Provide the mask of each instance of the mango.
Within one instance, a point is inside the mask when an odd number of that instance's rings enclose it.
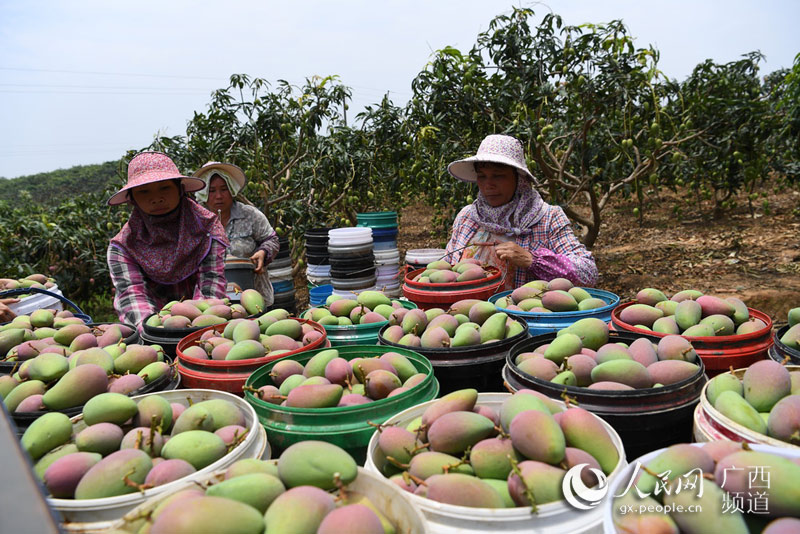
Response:
[[[654,363],[647,367],[647,371],[650,376],[653,383],[665,385],[673,384],[690,378],[696,375],[699,371],[700,367],[694,363],[677,360],[662,360]]]
[[[487,318],[483,323],[480,328],[481,343],[485,343],[504,339],[506,336],[506,322],[508,318],[507,314],[503,312],[498,312]]]
[[[75,490],[75,499],[96,499],[116,496],[136,492],[136,488],[126,483],[126,479],[137,484],[143,484],[146,477],[152,466],[152,460],[145,452],[135,449],[124,449],[113,453],[101,460],[88,470],[80,480]]]
[[[203,430],[212,432],[221,426],[216,423],[213,415],[208,407],[196,404],[183,411],[175,421],[171,431],[172,436],[191,430]],[[143,424],[147,425],[148,421],[142,421]]]
[[[288,447],[281,455],[278,461],[278,470],[281,481],[289,488],[308,485],[325,490],[336,488],[336,473],[343,484],[347,484],[355,480],[357,473],[357,465],[351,456],[338,446],[325,442],[313,440],[309,440],[296,443]]]
[[[278,361],[274,364],[269,374],[270,377],[276,386],[280,387],[285,379],[292,375],[303,374],[304,366],[295,360],[287,359]]]
[[[263,460],[255,458],[244,458],[233,463],[226,469],[224,478],[226,480],[246,474],[255,473],[264,473],[278,477],[277,459],[269,460]]]
[[[705,317],[717,314],[721,314],[729,317],[733,317],[736,311],[735,306],[730,302],[714,296],[708,295],[703,295],[694,300],[701,306],[703,318]]]
[[[284,335],[295,340],[301,339],[303,334],[302,328],[302,324],[296,320],[292,319],[284,319],[276,322],[268,327],[265,334],[269,336],[276,335]]]
[[[96,453],[82,452],[77,452],[60,458],[51,464],[44,473],[43,480],[45,486],[52,497],[57,498],[73,498],[76,486],[82,477],[96,464],[102,459],[101,455]]]
[[[508,487],[511,497],[517,506],[524,506],[539,505],[563,500],[562,484],[566,471],[542,462],[529,460],[521,462],[518,466],[521,476],[515,473],[511,474],[508,479]],[[525,486],[531,491],[534,499],[534,504],[525,493]]]
[[[139,371],[137,375],[147,384],[150,384],[162,377],[167,376],[171,373],[171,366],[165,362],[158,361],[149,364]]]
[[[9,375],[0,376],[0,400],[4,399],[14,388],[20,384],[13,376]]]
[[[572,447],[565,447],[564,459],[561,466],[567,470],[581,464],[586,464],[587,467],[581,470],[581,480],[587,488],[595,486],[599,483],[598,476],[590,470],[595,469],[599,472],[603,471],[597,460],[588,453],[580,449]]]
[[[165,534],[210,532],[212,529],[215,534],[261,534],[265,528],[264,519],[260,513],[252,507],[243,503],[224,498],[207,496],[192,498],[187,498],[163,509],[150,527],[149,534]]]
[[[667,301],[667,298],[665,294],[659,290],[654,288],[646,288],[639,291],[636,296],[636,301],[642,304],[651,306],[655,306],[658,302]]]
[[[179,458],[188,462],[199,470],[221,459],[227,452],[227,448],[223,440],[213,433],[201,430],[189,430],[176,435],[172,435],[162,448],[161,455],[167,459]]]
[[[337,508],[325,516],[321,522],[317,530],[317,534],[334,534],[351,531],[357,524],[358,531],[364,534],[384,534],[384,527],[379,516],[373,510],[366,506],[361,504],[347,504]]]
[[[566,443],[563,431],[550,413],[534,410],[528,410],[518,414],[511,420],[509,432],[513,446],[521,454],[528,459],[544,462],[550,464],[557,464],[564,459]]]
[[[130,430],[123,438],[120,444],[120,449],[137,449],[143,451],[153,458],[159,457],[165,441],[161,433],[153,429],[146,427],[138,427]]]
[[[666,316],[658,319],[653,323],[652,330],[656,332],[667,334],[680,334],[681,330],[673,316]]]
[[[790,327],[781,337],[780,342],[789,347],[795,349],[800,349],[800,324],[796,324]]]
[[[621,359],[626,360],[633,360],[632,356],[626,347],[616,343],[609,343],[597,349],[594,359],[599,365],[608,361]]]
[[[794,394],[785,397],[781,399],[774,405],[770,411],[767,423],[768,433],[771,437],[797,445],[800,444],[800,395]]]
[[[645,338],[638,338],[629,345],[628,351],[633,359],[646,367],[659,360],[656,349],[651,341]]]
[[[240,360],[261,358],[266,355],[266,348],[260,342],[253,340],[242,340],[235,344],[229,349],[225,358],[226,361],[231,361]]]
[[[565,362],[566,367],[575,377],[575,385],[579,387],[586,387],[592,383],[591,374],[592,369],[597,365],[597,362],[590,356],[583,354],[577,354],[567,358]]]
[[[591,377],[593,382],[609,381],[621,383],[637,389],[652,387],[653,381],[648,372],[647,368],[638,362],[631,360],[618,359],[604,362],[593,368],[591,372]]]
[[[240,443],[248,433],[248,429],[239,425],[229,425],[217,429],[214,433],[223,439],[227,447],[232,448],[232,445]]]
[[[578,304],[578,311],[586,311],[601,308],[608,306],[608,303],[602,299],[593,297],[582,300]]]
[[[343,394],[343,387],[337,384],[320,385],[300,385],[292,389],[287,395],[286,404],[287,407],[305,408],[314,408],[333,407],[337,405]]]
[[[550,414],[550,410],[544,400],[533,394],[528,394],[525,390],[521,390],[502,402],[500,409],[500,422],[503,429],[508,432],[512,421],[519,414],[525,411],[534,410]]]
[[[662,504],[649,496],[641,498],[632,490],[620,497],[614,497],[612,509],[613,524],[617,532],[622,532],[626,534],[679,534],[679,530],[671,516],[663,511],[657,511]],[[637,513],[631,513],[628,510],[629,505]],[[642,513],[638,513],[641,505]]]
[[[580,352],[583,347],[581,339],[576,335],[568,332],[555,338],[544,352],[544,357],[553,361],[558,365],[561,365],[565,358],[572,355]]]
[[[123,354],[114,360],[114,371],[118,374],[133,373],[137,373],[142,370],[145,366],[159,360],[157,351],[154,347],[147,345],[130,345]]]
[[[148,426],[155,425],[161,428],[164,433],[172,427],[172,408],[169,402],[159,395],[149,395],[140,399],[137,404],[137,420],[139,426]]]
[[[800,531],[800,519],[789,517],[785,517],[772,520],[760,534],[795,534]]]
[[[543,307],[554,312],[561,312],[578,311],[578,302],[571,294],[564,290],[549,290],[542,295],[541,299]]]
[[[367,375],[364,383],[366,392],[369,397],[375,400],[379,400],[388,397],[391,392],[401,387],[402,383],[397,375],[389,371],[382,369],[376,369]]]
[[[744,399],[733,391],[728,390],[720,392],[714,404],[714,408],[727,417],[740,424],[752,430],[763,434],[767,434],[767,427],[766,422],[762,419],[757,410]]]
[[[42,403],[42,394],[34,394],[36,395],[31,395],[22,400],[16,408],[15,413],[36,412],[44,410],[45,408]]]
[[[146,385],[145,379],[136,374],[127,374],[115,379],[112,378],[109,382],[108,391],[114,393],[128,394],[136,391]],[[164,362],[155,362],[151,365]],[[148,368],[146,367],[143,371]]]
[[[430,328],[431,327],[425,329],[425,330],[420,337],[420,346],[426,348],[445,348],[450,346],[450,338],[446,330],[441,327],[436,327]]]
[[[123,430],[118,426],[112,423],[105,423],[105,422],[89,426],[80,431],[75,437],[75,444],[80,452],[87,452],[98,453],[105,456],[115,451],[119,450],[124,434]]]
[[[83,324],[71,324],[58,329],[58,330],[53,336],[54,341],[59,344],[68,347],[76,337],[82,334],[91,333],[91,328]]]
[[[673,295],[670,299],[676,302],[681,302],[685,300],[695,300],[701,296],[703,296],[703,293],[697,290],[690,289],[688,290],[683,290]]]
[[[505,507],[501,497],[493,488],[478,478],[468,475],[457,473],[434,475],[426,479],[427,487],[427,498],[435,501],[454,505],[481,508],[501,508]]]
[[[67,359],[63,356],[51,353],[45,353],[37,356],[32,360],[28,367],[28,378],[34,380],[40,380],[43,382],[50,382],[59,379],[68,371],[69,367]]]
[[[698,324],[702,317],[702,308],[695,300],[686,300],[679,302],[675,310],[674,317],[679,327],[684,331],[689,328]]]
[[[120,425],[124,423],[139,412],[136,402],[128,396],[117,393],[102,393],[88,400],[84,407],[83,416],[85,423],[90,426],[99,423],[108,422]]]
[[[68,416],[59,412],[48,412],[36,419],[25,431],[20,439],[20,443],[23,449],[33,460],[37,460],[49,451],[69,441],[72,433],[72,424]]]
[[[689,337],[714,337],[715,333],[714,329],[711,325],[707,324],[696,324],[698,325],[691,326],[683,331],[682,335]]]
[[[448,454],[434,451],[425,451],[414,455],[409,464],[408,469],[409,474],[425,480],[432,476],[447,473],[460,473],[470,475],[474,474],[472,467],[466,463],[462,463],[459,458]]]
[[[519,455],[514,448],[510,439],[504,438],[488,438],[478,442],[471,448],[469,457],[470,463],[476,476],[483,479],[489,478],[505,480],[512,470],[511,458],[517,461],[521,459]]]
[[[757,319],[752,319],[739,324],[736,330],[736,335],[742,335],[761,331],[767,327],[765,323],[759,319],[755,318]]]
[[[9,413],[14,413],[20,404],[27,398],[34,395],[43,395],[42,402],[46,393],[46,386],[42,381],[36,380],[29,380],[20,383],[16,386],[4,397],[3,401]]]
[[[576,335],[580,338],[582,346],[594,350],[596,350],[608,342],[609,336],[609,332],[608,325],[602,320],[595,318],[583,318],[570,325],[567,329],[568,332]]]
[[[476,389],[469,388],[452,392],[436,400],[424,410],[422,417],[422,424],[426,429],[430,427],[436,419],[447,413],[458,411],[470,411],[474,408],[477,398],[478,393]]]
[[[230,333],[230,339],[237,343],[244,340],[258,340],[261,333],[261,331],[259,323],[255,321],[245,320],[240,320],[232,330]]]
[[[745,371],[742,382],[745,400],[759,412],[769,412],[777,401],[791,393],[791,377],[788,370],[778,362],[771,360],[762,360],[754,363]]]
[[[308,361],[303,369],[303,373],[305,377],[320,376],[325,376],[325,370],[328,364],[334,359],[339,357],[339,352],[335,349],[329,349],[318,352],[310,359]]]
[[[73,352],[90,348],[97,347],[97,339],[92,331],[87,333],[81,334],[75,337],[69,346],[69,350]]]
[[[478,301],[471,306],[467,315],[470,321],[482,326],[484,322],[498,311],[493,303],[484,301]]]
[[[696,447],[689,444],[677,444],[669,447],[645,464],[649,471],[667,478],[673,480],[693,470],[698,468],[704,473],[714,473],[714,462],[710,455],[701,447]],[[656,485],[661,483],[656,477],[643,470],[641,475],[635,483],[640,492],[647,494],[654,492]]]
[[[207,496],[228,498],[251,506],[264,514],[272,502],[280,495],[287,490],[279,478],[265,473],[251,473],[232,478],[210,486],[206,491]]]
[[[107,374],[113,374],[115,370],[114,357],[105,350],[98,347],[94,347],[89,349],[74,352],[70,359],[70,369],[83,365],[90,364],[94,364],[103,368]]]
[[[455,334],[450,341],[449,346],[453,348],[477,345],[481,343],[480,327],[471,327],[470,325],[475,323],[469,323],[466,328],[458,328]]]
[[[619,453],[611,437],[602,424],[594,415],[582,408],[576,407],[570,407],[559,416],[558,422],[564,435],[567,446],[575,447],[583,450],[592,455],[599,463],[606,475],[612,472],[619,462]]]
[[[252,315],[261,314],[266,309],[266,305],[263,296],[257,291],[253,289],[246,289],[241,293],[240,298],[241,305],[244,307],[248,315]]]
[[[404,335],[405,335],[402,329],[402,326],[396,324],[388,327],[380,333],[382,337],[391,343],[397,344]]]
[[[196,469],[186,461],[178,459],[172,459],[160,462],[153,467],[148,474],[145,480],[145,485],[155,487],[175,481],[195,473]]]
[[[299,385],[306,380],[306,377],[301,374],[296,375],[292,375],[286,378],[281,384],[279,391],[280,395],[287,396],[290,391]]]
[[[397,461],[404,464],[408,463],[417,449],[423,449],[422,445],[415,434],[403,428],[397,427],[388,427],[381,430],[378,437],[378,449],[383,453],[384,457],[392,457]]]
[[[697,354],[691,343],[683,337],[678,335],[666,335],[659,342],[656,350],[659,360],[681,360],[689,362],[696,362],[698,358]]]
[[[558,373],[560,368],[554,361],[542,357],[526,359],[517,365],[519,370],[533,377],[548,381],[552,380]]]
[[[266,526],[265,534],[285,534],[290,532],[305,533],[313,533],[317,531],[325,516],[332,512],[336,506],[332,495],[316,487],[308,486],[292,487],[277,497],[264,515]]]
[[[664,314],[665,317],[670,316],[674,316],[676,310],[678,305],[678,302],[671,300],[662,301],[655,304],[654,307],[661,310]]]
[[[34,472],[39,480],[43,480],[44,473],[48,467],[58,459],[67,455],[75,453],[79,451],[76,445],[72,443],[67,443],[67,444],[57,447],[44,455],[34,464]]]
[[[785,516],[800,517],[800,487],[797,483],[800,478],[800,465],[790,460],[771,453],[752,451],[741,451],[726,456],[717,463],[714,474],[717,483],[726,491],[732,494],[741,494],[746,500],[748,494],[753,492],[751,480],[759,484],[758,491],[768,503],[769,514],[776,517]],[[768,472],[769,481],[768,488],[764,479]]]
[[[660,309],[644,304],[633,304],[622,309],[619,316],[623,322],[633,325],[643,325],[652,328],[653,323],[664,315]]]
[[[396,371],[397,376],[404,382],[419,372],[411,361],[405,356],[396,352],[391,351],[385,353],[379,357],[379,359],[388,362]]]
[[[700,324],[710,325],[714,332],[714,336],[727,336],[734,335],[736,327],[732,318],[728,316],[720,314],[715,314],[702,318]]]
[[[432,450],[452,454],[460,453],[494,433],[494,424],[490,419],[471,411],[456,411],[444,414],[436,419],[430,426],[427,433],[428,441]]]

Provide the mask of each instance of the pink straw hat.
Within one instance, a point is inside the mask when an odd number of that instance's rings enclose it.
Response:
[[[128,183],[113,195],[108,201],[108,205],[119,205],[130,201],[128,191],[136,187],[165,180],[180,179],[185,191],[192,192],[202,189],[206,184],[200,179],[182,175],[173,161],[164,153],[152,151],[146,151],[138,154],[131,159],[128,166]]]
[[[457,179],[469,182],[477,182],[477,177],[474,166],[475,162],[495,163],[507,165],[517,169],[520,173],[531,181],[535,181],[527,166],[522,143],[517,139],[508,135],[492,134],[484,138],[480,145],[476,155],[471,157],[453,162],[448,165],[448,172]]]

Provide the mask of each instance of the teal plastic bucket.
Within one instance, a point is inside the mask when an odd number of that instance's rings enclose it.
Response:
[[[395,228],[397,227],[397,212],[393,211],[386,211],[384,212],[373,212],[357,213],[357,226],[382,229]]]
[[[528,324],[528,328],[531,335],[554,333],[569,326],[580,319],[589,318],[598,318],[609,324],[612,312],[621,300],[618,295],[607,291],[591,288],[582,288],[593,297],[601,299],[608,305],[598,308],[585,311],[544,313],[519,311],[498,307],[501,311],[523,318]],[[492,296],[488,300],[494,304],[498,299],[510,295],[512,291],[505,291]]]
[[[434,375],[430,361],[419,353],[395,347],[354,345],[337,347],[340,357],[348,360],[379,356],[387,352],[397,352],[409,359],[419,372],[428,375],[420,384],[398,395],[356,406],[323,408],[301,408],[281,406],[263,401],[249,391],[245,391],[245,399],[255,410],[261,423],[265,428],[274,456],[279,456],[281,452],[292,444],[307,440],[320,440],[335,444],[347,450],[361,466],[365,463],[367,445],[376,428],[369,423],[379,424],[407,408],[436,398],[439,392],[439,385]],[[247,380],[246,385],[256,389],[273,383],[269,375],[273,367],[280,359],[265,365],[253,372]],[[315,355],[327,349],[316,349],[287,357],[304,365]]]

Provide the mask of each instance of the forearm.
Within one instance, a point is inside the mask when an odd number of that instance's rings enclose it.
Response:
[[[121,250],[114,247],[109,247],[107,258],[111,280],[115,288],[114,307],[121,321],[140,327],[143,322],[148,316],[157,311],[157,306],[147,291],[143,273],[137,264],[129,259]]]
[[[217,241],[212,239],[209,251],[198,269],[198,277],[194,294],[195,298],[222,298],[226,297],[226,282],[224,274],[224,267],[225,247]]]
[[[270,235],[263,241],[259,243],[253,253],[263,250],[265,253],[265,257],[264,261],[265,265],[270,263],[277,255],[279,248],[279,239],[277,234],[273,231],[271,235]]]

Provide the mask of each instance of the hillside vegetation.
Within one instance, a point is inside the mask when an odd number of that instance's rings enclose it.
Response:
[[[100,164],[75,166],[68,168],[10,179],[0,179],[0,199],[13,204],[30,201],[42,204],[55,205],[72,196],[102,191],[120,183],[119,174],[119,160]]]

